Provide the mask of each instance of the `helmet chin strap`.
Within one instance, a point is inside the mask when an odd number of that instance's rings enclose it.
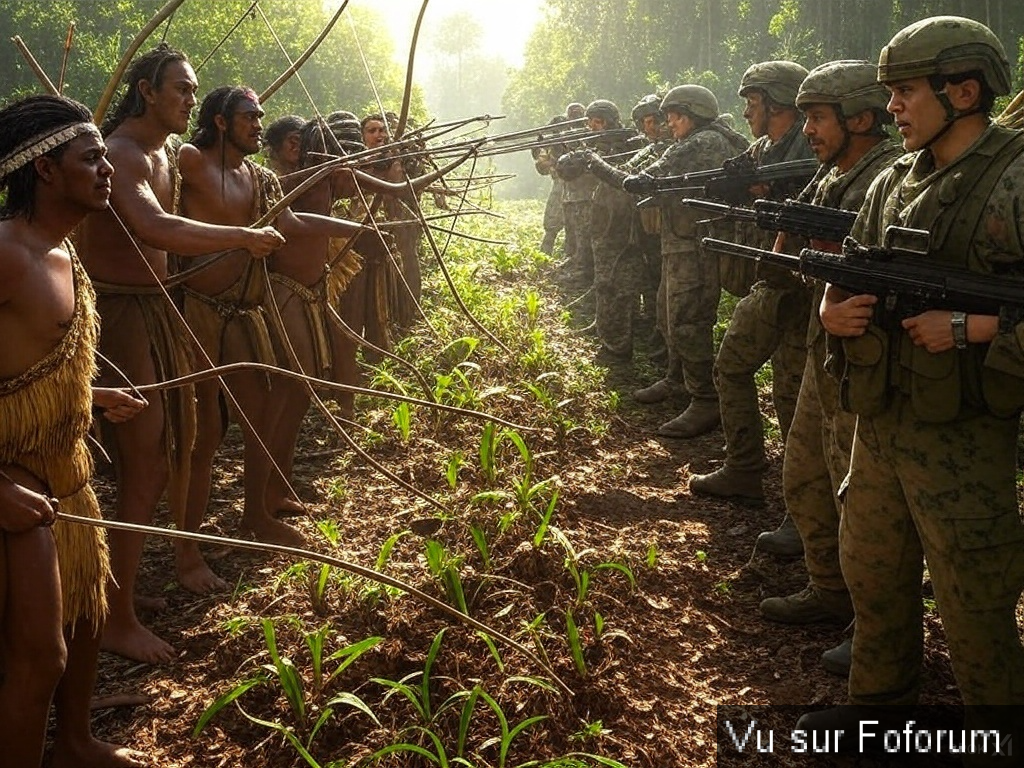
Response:
[[[960,112],[954,109],[945,90],[933,90],[933,93],[945,110],[945,123],[937,132],[922,145],[920,149],[927,149],[946,134],[953,126],[956,121],[972,115],[982,113],[981,107],[976,107],[966,111]]]

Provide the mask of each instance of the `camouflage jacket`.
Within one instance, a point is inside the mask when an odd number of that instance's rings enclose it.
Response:
[[[737,146],[717,125],[711,124],[697,129],[682,139],[672,142],[660,158],[646,168],[645,173],[656,177],[673,176],[698,171],[720,168],[725,160],[736,154]],[[698,221],[707,217],[704,213],[679,204],[677,195],[663,195],[660,200],[661,210],[661,245],[663,253],[696,252],[698,247],[696,238]]]
[[[1024,235],[1019,214],[1024,206],[1024,135],[998,126],[989,126],[973,145],[945,167],[936,170],[931,152],[926,149],[903,157],[877,178],[869,189],[851,235],[866,245],[880,245],[885,228],[892,224],[931,231],[927,258],[948,266],[985,274],[1024,274]],[[1000,329],[992,343],[970,343],[966,349],[932,353],[915,344],[896,319],[881,326],[873,322],[864,336],[843,340],[848,407],[856,413],[870,416],[887,408],[889,390],[898,390],[908,397],[915,414],[924,421],[944,422],[986,411],[1001,417],[1016,417],[1024,403],[1024,323],[1009,315],[1000,319]]]

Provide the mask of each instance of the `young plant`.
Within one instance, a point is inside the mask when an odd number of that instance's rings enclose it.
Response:
[[[586,664],[583,653],[582,639],[577,625],[571,610],[567,610],[565,615],[566,623],[566,634],[570,652],[579,675],[583,678],[587,678],[587,671]]]
[[[459,471],[465,463],[465,454],[460,450],[456,450],[451,453],[445,466],[445,478],[450,488],[455,491],[458,482],[458,477]]]
[[[536,327],[539,315],[540,305],[540,294],[535,290],[529,290],[525,295],[524,300],[524,304],[527,315],[528,328],[532,329]]]
[[[463,558],[459,556],[451,556],[440,542],[430,539],[425,544],[425,552],[428,565],[431,572],[443,585],[450,601],[461,611],[465,614],[469,613],[464,591],[459,571]]]
[[[411,412],[409,403],[401,402],[396,406],[392,412],[392,420],[398,429],[403,443],[408,443],[411,435]]]
[[[323,658],[326,642],[330,634],[326,627],[305,634],[306,646],[310,652],[314,678],[312,690],[307,690],[300,674],[291,659],[279,652],[276,630],[273,621],[268,618],[262,621],[265,644],[272,663],[262,665],[259,671],[238,683],[235,687],[214,701],[202,714],[193,731],[193,737],[197,737],[215,716],[226,706],[233,703],[246,718],[259,726],[279,732],[312,768],[321,768],[311,753],[312,743],[324,724],[333,716],[337,707],[343,705],[361,712],[380,725],[375,714],[361,698],[350,692],[340,692],[324,703],[322,700],[326,685],[364,653],[378,644],[383,638],[372,637],[341,649]],[[258,718],[245,711],[238,700],[253,688],[275,684],[287,701],[292,718],[292,724]],[[325,665],[339,660],[337,667],[329,674],[325,675]],[[312,722],[309,716],[319,713]]]
[[[473,523],[470,527],[470,532],[474,542],[481,557],[484,571],[491,571],[491,566],[490,549],[484,529],[478,524]]]

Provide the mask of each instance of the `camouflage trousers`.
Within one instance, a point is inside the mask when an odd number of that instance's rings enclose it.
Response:
[[[696,251],[668,252],[662,254],[662,277],[659,293],[663,298],[659,305],[664,308],[663,325],[659,325],[668,346],[668,363],[667,378],[683,382],[691,397],[698,399],[717,399],[712,373],[714,358],[713,330],[717,319],[717,311],[720,295],[717,256]]]
[[[639,256],[643,263],[641,290],[646,305],[657,305],[657,299],[660,294],[661,274],[662,270],[661,263],[660,236],[642,234],[634,246],[640,251]],[[662,334],[663,317],[662,310],[656,310],[657,314],[658,331]]]
[[[566,238],[566,252],[573,270],[588,282],[593,278],[594,268],[593,250],[591,236],[591,202],[569,202],[563,204]],[[572,251],[567,247],[571,240],[574,246]]]
[[[965,705],[1024,704],[1024,653],[1014,614],[1024,585],[1024,528],[1017,508],[1015,466],[1018,418],[1001,419],[985,414],[946,423],[926,423],[915,417],[905,396],[899,394],[881,416],[859,418],[839,537],[842,567],[857,616],[848,693],[852,704],[902,704],[917,701],[923,652],[922,557],[927,564],[957,683]]]
[[[804,546],[804,557],[811,583],[820,590],[843,593],[847,591],[839,561],[839,527],[842,510],[837,493],[848,472],[856,418],[840,408],[837,382],[824,371],[824,337],[808,353],[793,419],[785,443],[783,471],[783,488],[786,507],[798,530]]]
[[[737,303],[714,364],[714,379],[720,401],[722,424],[727,446],[726,465],[740,470],[759,471],[765,467],[763,424],[758,402],[755,374],[770,359],[772,363],[772,381],[773,397],[781,434],[784,442],[792,422],[806,358],[806,338],[810,304],[810,292],[803,286],[779,288],[762,281],[753,286],[750,293]]]
[[[549,255],[552,254],[558,233],[564,228],[565,224],[563,205],[561,201],[562,192],[560,183],[555,183],[552,187],[547,199],[544,211],[543,220],[544,235],[539,250]]]
[[[632,320],[643,282],[644,265],[640,254],[628,243],[607,239],[597,239],[593,242],[595,315],[596,331],[603,347],[614,355],[628,357],[632,354],[633,346]]]

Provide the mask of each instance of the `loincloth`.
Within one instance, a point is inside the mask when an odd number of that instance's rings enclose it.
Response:
[[[103,323],[99,344],[99,351],[130,376],[135,384],[147,384],[171,380],[191,373],[194,369],[193,351],[187,332],[169,300],[159,287],[142,287],[130,292],[125,287],[93,282],[98,294],[97,307]],[[171,483],[186,482],[196,428],[195,395],[192,385],[162,390],[160,395],[164,413],[163,439],[165,456],[172,473]],[[137,379],[141,355],[149,355],[156,381],[142,381]],[[117,372],[103,372],[104,383],[122,388],[128,382],[120,381]]]
[[[319,290],[307,287],[287,276],[270,272],[271,294],[275,307],[269,308],[269,318],[279,361],[287,360],[292,370],[320,378],[332,368],[332,357],[327,320],[326,292],[321,281]]]
[[[349,248],[345,254],[339,260],[338,256],[348,243],[348,239],[338,238],[330,238],[328,248],[328,256],[326,282],[327,286],[327,299],[333,307],[339,308],[341,297],[356,276],[362,270],[364,263],[363,257],[353,248]]]
[[[197,368],[207,368],[206,357],[216,366],[242,362],[255,362],[271,365],[277,365],[277,357],[269,328],[266,306],[267,287],[259,269],[251,269],[231,287],[213,297],[184,288],[184,315],[202,350],[196,353]]]

